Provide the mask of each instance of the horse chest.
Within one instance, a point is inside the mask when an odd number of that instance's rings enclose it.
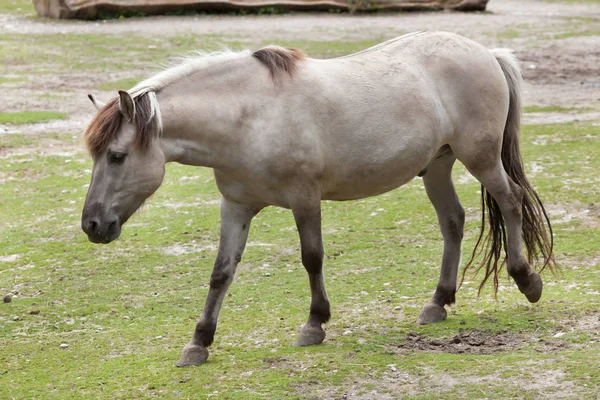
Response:
[[[240,177],[231,175],[215,170],[215,174],[216,182],[220,192],[226,198],[237,203],[248,204],[253,204],[258,206],[273,205],[289,208],[288,195],[283,185],[273,185],[254,179],[250,179],[246,177]]]

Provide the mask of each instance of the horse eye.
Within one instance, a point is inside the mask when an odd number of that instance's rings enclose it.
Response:
[[[108,155],[108,159],[109,163],[118,164],[122,164],[125,159],[127,155],[126,153],[112,152],[111,151]]]

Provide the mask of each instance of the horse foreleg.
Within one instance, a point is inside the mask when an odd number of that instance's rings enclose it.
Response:
[[[322,327],[330,318],[330,307],[325,288],[323,273],[323,260],[324,254],[322,242],[320,199],[315,196],[314,201],[303,204],[293,205],[292,209],[300,237],[302,261],[305,268],[308,272],[311,292],[311,298],[310,313],[307,322],[303,327],[298,338],[294,343],[295,346],[307,346],[322,343],[326,335]]]
[[[423,178],[427,194],[436,211],[444,243],[443,256],[440,277],[438,284],[432,299],[424,307],[417,320],[418,324],[425,324],[439,322],[446,319],[447,313],[444,306],[454,304],[457,281],[457,276],[460,259],[465,214],[455,191],[451,177],[451,173],[455,158],[450,154],[432,162],[427,168],[427,172]]]
[[[205,362],[208,356],[207,347],[212,344],[219,314],[223,300],[235,274],[236,268],[241,259],[246,243],[251,220],[259,212],[260,208],[234,203],[223,198],[221,205],[221,233],[218,253],[210,280],[210,287],[202,314],[198,322],[192,339],[184,348],[177,366],[199,365]]]

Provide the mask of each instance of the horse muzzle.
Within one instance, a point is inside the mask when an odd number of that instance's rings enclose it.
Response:
[[[92,242],[106,244],[111,242],[119,237],[121,232],[121,225],[118,217],[109,215],[106,216],[94,215],[94,213],[88,213],[84,211],[82,218],[82,230],[88,235],[88,239]]]

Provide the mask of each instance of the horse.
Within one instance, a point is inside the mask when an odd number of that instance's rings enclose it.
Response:
[[[321,344],[326,336],[323,326],[331,316],[324,280],[321,222],[321,200],[356,200],[390,191],[420,176],[436,212],[444,244],[440,276],[433,296],[423,307],[416,323],[427,324],[443,321],[448,316],[445,307],[455,302],[465,215],[454,188],[450,172],[458,159],[481,184],[482,226],[474,252],[464,271],[474,264],[475,258],[484,258],[476,269],[485,271],[480,287],[492,276],[497,291],[499,273],[504,265],[519,289],[532,304],[540,300],[543,285],[539,273],[546,267],[555,268],[551,224],[541,201],[526,177],[519,147],[522,78],[516,57],[507,49],[490,50],[471,40],[451,33],[422,31],[399,37],[351,55],[330,59],[311,59],[298,49],[270,46],[253,51],[229,51],[193,56],[141,82],[104,104],[89,96],[98,111],[83,134],[93,161],[92,175],[82,214],[82,229],[93,243],[109,243],[118,238],[122,227],[146,199],[161,186],[167,162],[212,168],[222,199],[220,209],[220,240],[205,304],[190,342],[185,345],[177,366],[200,365],[208,359],[208,348],[213,342],[220,308],[243,254],[252,217],[268,205],[291,209],[299,235],[302,261],[309,278],[311,298],[308,318],[293,345],[304,346]]]

